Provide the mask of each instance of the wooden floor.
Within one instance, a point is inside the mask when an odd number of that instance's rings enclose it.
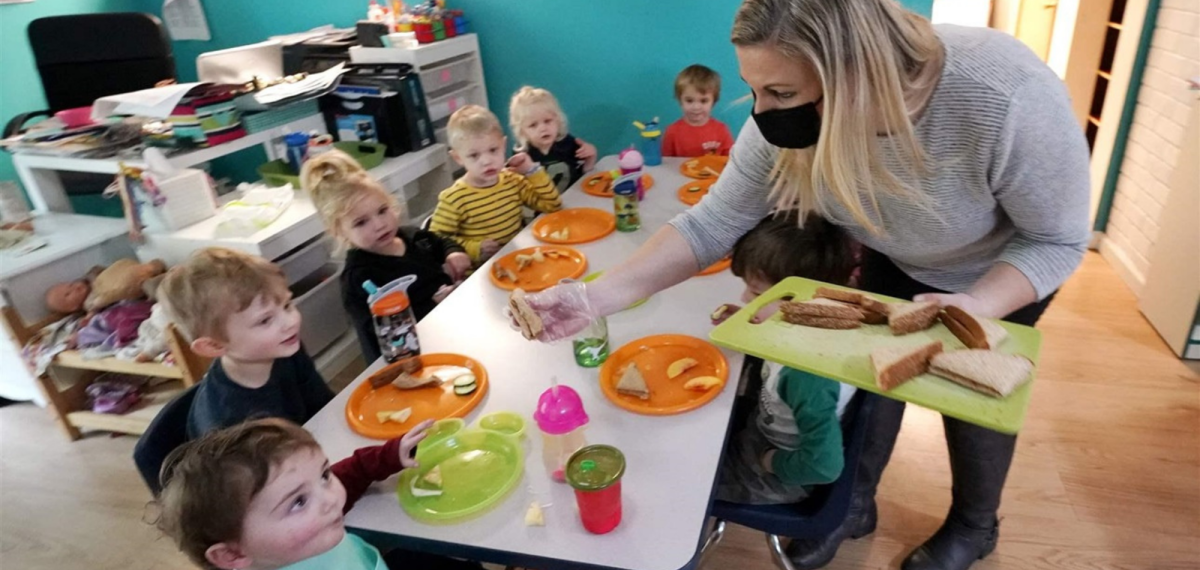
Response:
[[[1042,362],[1032,404],[1006,489],[1000,547],[975,570],[1200,569],[1200,372],[1176,359],[1136,310],[1134,298],[1103,260],[1090,253],[1082,269],[1066,286],[1040,324],[1045,337]],[[0,409],[0,570],[129,570],[189,568],[170,543],[141,521],[148,496],[130,461],[133,438],[96,435],[68,444],[43,411],[25,404]],[[874,536],[847,543],[829,569],[895,568],[907,552],[938,528],[948,506],[950,478],[939,416],[910,406],[895,454],[880,489],[880,527]],[[773,569],[762,535],[733,527],[712,559],[709,569]]]

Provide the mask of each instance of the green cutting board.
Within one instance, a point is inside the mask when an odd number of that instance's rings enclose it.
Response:
[[[799,301],[811,299],[818,287],[849,289],[793,276],[780,282],[712,331],[710,337],[715,344],[934,410],[955,418],[1005,433],[1017,433],[1021,428],[1032,390],[1032,379],[1003,399],[993,398],[930,374],[919,376],[888,392],[883,392],[876,386],[869,356],[875,348],[922,344],[941,339],[945,351],[964,349],[964,345],[940,322],[928,330],[901,336],[893,336],[887,326],[865,326],[851,330],[833,330],[794,325],[784,322],[778,312],[763,324],[752,324],[749,319],[764,305],[789,296]],[[1034,328],[1005,322],[998,322],[1011,334],[998,350],[1028,357],[1035,365],[1035,375],[1041,346],[1041,333]],[[871,296],[889,303],[904,301],[879,295]]]

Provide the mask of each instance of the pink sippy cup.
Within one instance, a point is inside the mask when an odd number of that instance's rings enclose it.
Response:
[[[643,155],[638,151],[632,147],[619,152],[618,163],[622,175],[627,175],[633,173],[639,173],[643,170],[644,162]],[[645,187],[644,188],[641,176],[637,176],[637,185],[638,201],[644,200]]]
[[[547,472],[555,481],[565,482],[564,466],[573,453],[586,445],[583,430],[589,420],[578,393],[570,387],[555,385],[543,392],[539,398],[537,408],[533,416],[541,434],[543,451],[542,456],[544,466]]]

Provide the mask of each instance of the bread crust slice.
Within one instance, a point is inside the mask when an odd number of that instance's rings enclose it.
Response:
[[[1007,339],[1008,333],[1006,329],[992,320],[976,316],[958,307],[948,305],[940,316],[941,321],[967,348],[978,349],[996,349]]]
[[[853,320],[858,321],[863,318],[863,312],[858,306],[824,298],[816,298],[806,301],[790,301],[782,303],[780,309],[786,314],[825,318]]]
[[[915,377],[925,373],[929,370],[930,359],[943,351],[942,341],[934,341],[923,345],[879,348],[873,351],[870,356],[875,375],[876,386],[885,391],[889,391]]]
[[[846,330],[859,328],[862,324],[860,320],[843,319],[824,317],[817,317],[809,315],[799,314],[790,314],[784,311],[783,316],[783,321],[793,324],[817,328],[841,330]]]

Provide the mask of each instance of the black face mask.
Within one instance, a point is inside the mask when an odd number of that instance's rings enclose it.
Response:
[[[753,118],[765,140],[774,146],[791,149],[801,149],[813,146],[818,142],[821,126],[821,117],[817,110],[817,106],[822,101],[823,96],[813,102],[790,108],[772,110],[759,113],[752,113]]]

